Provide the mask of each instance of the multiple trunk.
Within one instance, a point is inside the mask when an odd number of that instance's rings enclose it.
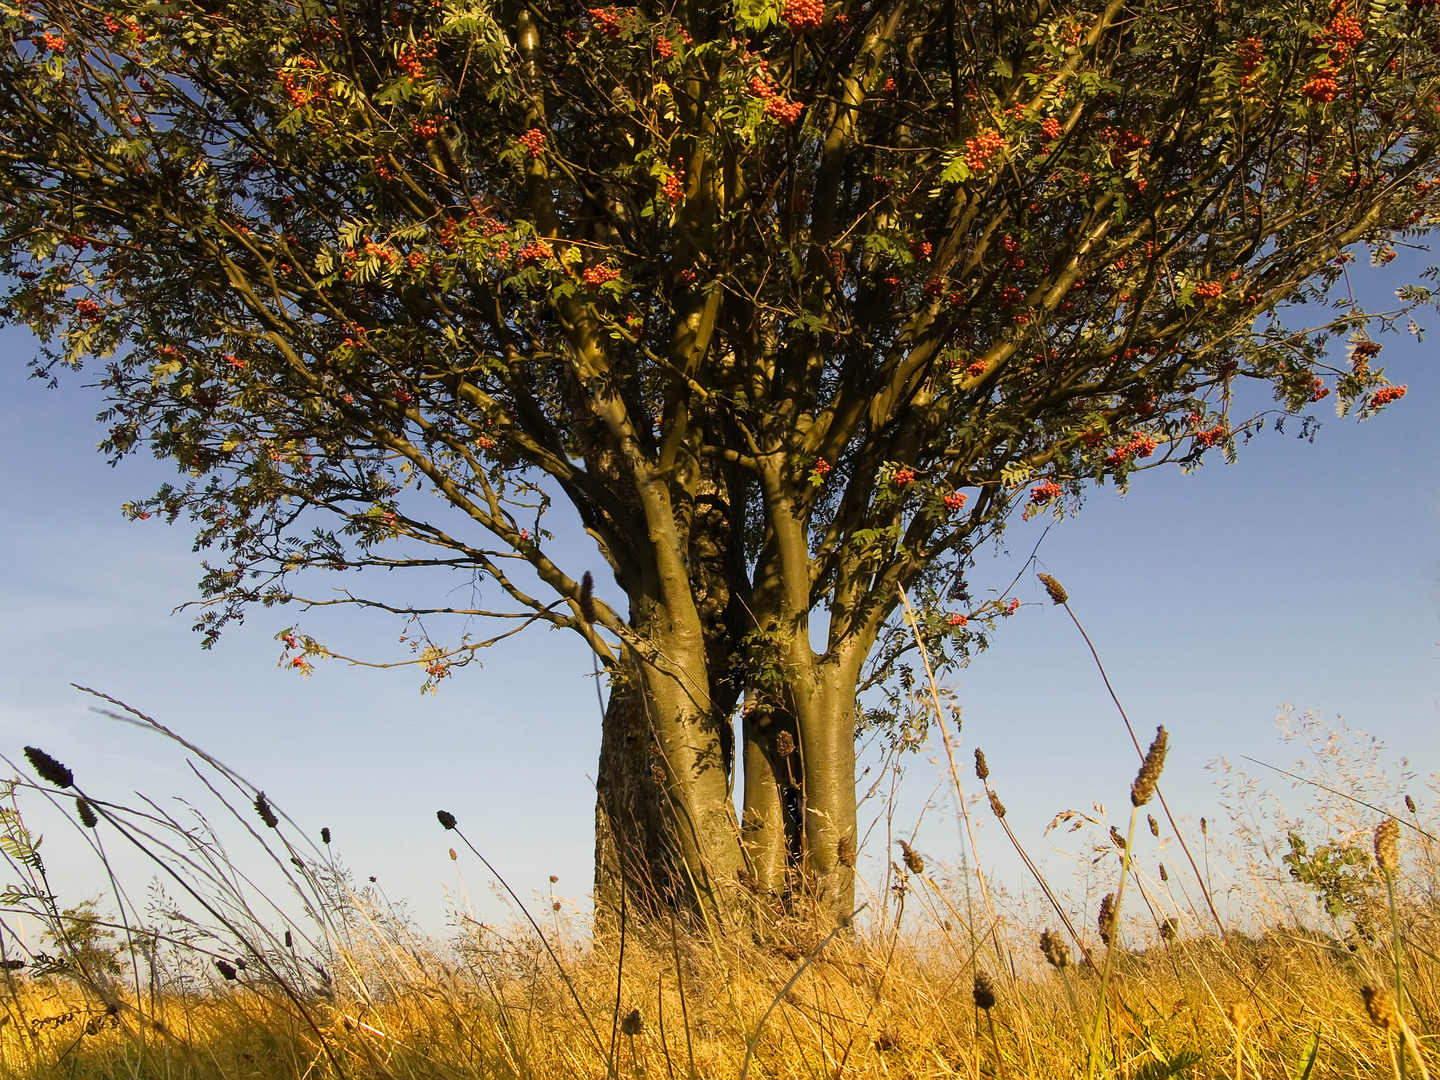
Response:
[[[603,726],[597,789],[595,866],[597,926],[602,933],[616,925],[624,908],[633,917],[679,909],[725,925],[759,910],[782,911],[802,903],[838,918],[853,908],[856,835],[854,705],[859,663],[849,652],[817,658],[801,634],[784,679],[772,687],[749,687],[739,721],[740,752],[734,753],[733,694],[715,693],[713,684],[727,685],[724,669],[718,678],[703,649],[687,651],[673,636],[660,635],[652,625],[644,637],[655,646],[655,660],[633,659],[625,673],[614,678]],[[743,811],[737,815],[733,797],[737,766],[743,773]]]

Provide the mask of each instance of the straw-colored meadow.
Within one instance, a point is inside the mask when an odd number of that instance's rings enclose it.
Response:
[[[221,799],[294,893],[293,915],[280,915],[199,816],[184,822],[156,809],[75,799],[73,820],[93,838],[128,842],[152,856],[158,873],[144,911],[99,899],[68,908],[53,894],[23,811],[29,800],[79,782],[44,752],[27,753],[39,779],[15,780],[4,816],[4,853],[15,876],[6,903],[0,1072],[19,1077],[655,1078],[1028,1077],[1429,1077],[1440,1021],[1435,789],[1381,769],[1380,748],[1301,715],[1284,719],[1285,737],[1304,757],[1289,776],[1248,777],[1222,766],[1229,822],[1172,825],[1156,796],[1156,746],[1136,772],[1130,835],[1087,813],[1062,814],[1044,838],[1012,833],[982,754],[954,782],[964,793],[964,833],[983,838],[959,867],[902,843],[849,926],[805,915],[805,904],[743,893],[722,922],[651,919],[596,937],[580,905],[540,891],[522,906],[514,893],[511,923],[495,927],[460,909],[448,940],[422,935],[343,870],[324,838],[312,848],[265,798]],[[1028,881],[1000,881],[973,869],[998,842],[1033,870]],[[479,860],[481,840],[458,828],[456,860]],[[1068,854],[1077,872],[1046,877]],[[218,779],[239,780],[209,761]]]

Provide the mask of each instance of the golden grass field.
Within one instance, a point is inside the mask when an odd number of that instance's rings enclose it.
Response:
[[[627,927],[622,964],[617,936],[594,940],[580,906],[537,895],[528,906],[536,921],[487,926],[459,910],[448,939],[422,936],[322,854],[307,855],[280,829],[251,831],[290,876],[309,918],[267,925],[245,880],[202,830],[102,804],[101,823],[143,834],[176,873],[146,912],[108,910],[104,899],[71,909],[52,899],[22,811],[31,787],[17,780],[4,813],[4,853],[15,876],[7,906],[0,1073],[21,1078],[499,1078],[521,1080],[797,1078],[1166,1077],[1427,1077],[1440,1049],[1440,901],[1433,788],[1381,770],[1378,748],[1293,715],[1285,735],[1301,753],[1296,782],[1226,773],[1222,786],[1231,821],[1187,829],[1205,848],[1208,872],[1194,874],[1171,833],[1140,808],[1133,840],[1123,853],[1100,816],[1070,815],[1047,837],[1021,838],[1029,851],[1075,859],[1074,880],[995,881],[906,848],[869,886],[869,908],[849,929],[799,915],[737,918],[721,932],[667,921]],[[969,781],[968,815],[986,845],[1008,845],[982,788]],[[1102,940],[1099,897],[1119,890],[1123,862],[1130,867],[1111,948]],[[17,950],[15,919],[29,921],[28,952]],[[1043,889],[1050,890],[1076,930],[1071,939]]]

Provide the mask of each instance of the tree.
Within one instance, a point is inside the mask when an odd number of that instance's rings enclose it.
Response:
[[[432,685],[497,638],[537,622],[581,634],[609,675],[597,805],[597,902],[603,916],[629,887],[634,904],[698,903],[723,919],[745,891],[847,910],[854,890],[856,728],[895,720],[858,696],[894,685],[919,637],[939,667],[964,662],[1017,601],[969,598],[972,553],[1014,514],[1063,513],[1093,484],[1119,484],[1164,462],[1192,466],[1333,392],[1342,413],[1369,414],[1405,393],[1374,366],[1378,334],[1431,294],[1410,285],[1396,310],[1372,315],[1343,299],[1310,326],[1290,322],[1341,278],[1355,248],[1381,262],[1435,219],[1439,22],[1433,0],[1228,0],[1175,6],[1152,0],[683,0],[674,6],[584,8],[557,0],[159,0],[7,0],[0,80],[0,250],[12,283],[5,310],[45,341],[37,374],[102,357],[112,459],[149,448],[185,474],[127,512],[197,522],[205,644],[253,604],[357,605],[420,620],[451,611],[500,624],[485,640],[407,634]],[[490,601],[465,610],[308,585],[319,572],[436,567],[473,577]],[[626,598],[619,608],[594,595],[585,569],[552,560],[546,513],[566,500]],[[304,668],[328,650],[294,628],[284,633],[288,662]],[[1246,416],[1236,390],[1264,383],[1278,404]],[[895,617],[903,590],[914,597],[918,635]],[[730,809],[736,757],[743,763],[744,815]],[[1350,340],[1343,360],[1325,351],[1335,335]]]

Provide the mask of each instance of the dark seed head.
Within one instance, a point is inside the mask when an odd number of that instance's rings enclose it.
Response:
[[[1146,805],[1154,795],[1163,766],[1168,747],[1168,734],[1163,726],[1157,729],[1157,735],[1145,755],[1143,762],[1131,789],[1132,805],[1136,807]]]
[[[284,933],[284,943],[286,948],[293,948],[293,939],[291,931],[287,929]]]
[[[902,855],[905,866],[914,874],[923,874],[925,867],[924,861],[920,854],[913,849],[908,843],[902,840],[897,842],[902,849]]]
[[[974,979],[973,994],[975,1005],[979,1008],[986,1011],[990,1010],[996,1004],[996,997],[993,985],[984,971],[977,971]]]
[[[1374,835],[1374,848],[1378,865],[1384,874],[1393,874],[1398,868],[1399,863],[1398,850],[1399,826],[1396,818],[1386,818],[1376,829]]]
[[[1107,946],[1111,944],[1115,933],[1116,922],[1115,893],[1110,893],[1101,899],[1098,916],[1097,923],[1101,939]]]
[[[1039,944],[1041,951],[1048,963],[1057,968],[1063,969],[1068,966],[1070,957],[1068,946],[1060,936],[1047,929],[1040,934]]]
[[[975,770],[977,778],[983,782],[987,780],[990,772],[983,750],[977,747],[974,752],[975,760]]]
[[[20,970],[26,967],[27,961],[23,959],[7,959],[0,962],[0,970],[12,971],[16,970]]]
[[[329,827],[322,827],[320,833],[323,844],[327,846],[331,843],[331,833]]]
[[[217,957],[214,962],[217,969],[226,981],[235,981],[237,977],[237,972],[235,967],[228,962]]]
[[[621,1025],[622,1033],[632,1037],[641,1034],[643,1027],[643,1019],[637,1007],[623,1018]]]
[[[1158,838],[1160,834],[1159,824],[1153,815],[1147,815],[1148,824],[1152,836]]]
[[[1407,794],[1404,798],[1405,805],[1408,811],[1413,814],[1417,812],[1416,804],[1411,796]]]
[[[775,744],[777,754],[782,757],[786,757],[794,753],[796,749],[796,744],[792,735],[789,731],[783,730],[776,735]]]
[[[1037,575],[1055,605],[1064,605],[1068,600],[1068,593],[1052,575],[1042,573]]]
[[[98,824],[98,818],[94,809],[88,801],[83,798],[76,798],[76,805],[77,814],[83,826],[92,829],[96,828]]]
[[[73,774],[70,769],[43,751],[35,747],[27,746],[23,748],[26,757],[41,778],[60,788],[73,786]]]
[[[453,814],[444,810],[439,810],[436,815],[437,819],[444,829],[448,831],[456,828],[457,824],[457,820]]]
[[[1168,873],[1163,862],[1159,864],[1159,876],[1161,881],[1164,882],[1168,881]]]
[[[1178,922],[1174,917],[1164,919],[1160,927],[1160,932],[1163,939],[1167,941],[1173,941],[1177,935],[1178,929]]]
[[[852,869],[856,866],[857,856],[854,840],[847,834],[839,839],[837,843],[837,861],[843,866]]]
[[[269,828],[274,829],[278,828],[278,820],[263,791],[258,793],[254,802],[254,808],[264,823]]]
[[[582,617],[588,625],[594,623],[596,614],[593,595],[593,587],[594,583],[592,574],[587,570],[582,577],[579,602]]]
[[[992,790],[987,790],[987,792],[992,811],[998,819],[1003,819],[1006,815],[1006,809],[996,793]]]
[[[1118,848],[1122,850],[1126,847],[1126,839],[1115,826],[1111,826],[1110,831],[1110,838],[1113,844]]]

